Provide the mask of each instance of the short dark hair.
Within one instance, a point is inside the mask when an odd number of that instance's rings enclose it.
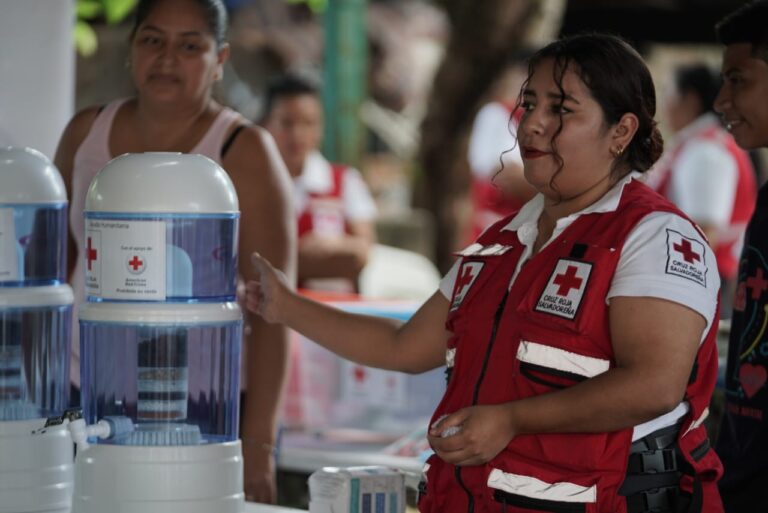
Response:
[[[209,29],[215,40],[218,48],[221,48],[226,42],[226,34],[228,21],[226,8],[222,0],[191,0],[201,7],[205,14],[205,18]],[[136,8],[133,25],[130,35],[130,39],[133,39],[139,27],[149,15],[154,7],[163,0],[139,0]]]
[[[742,6],[725,17],[716,25],[715,29],[718,40],[725,45],[744,43],[749,43],[752,47],[753,54],[768,62],[768,0],[759,0]]]
[[[265,94],[264,107],[262,111],[261,121],[266,121],[271,114],[277,101],[282,98],[308,95],[319,99],[320,93],[320,89],[319,85],[309,78],[293,73],[280,75],[270,80],[266,88]]]
[[[674,73],[675,81],[675,86],[678,92],[683,93],[692,93],[696,95],[701,104],[700,115],[714,110],[714,102],[721,85],[721,80],[718,72],[706,65],[702,64],[693,64],[691,65],[684,65],[677,68]]]

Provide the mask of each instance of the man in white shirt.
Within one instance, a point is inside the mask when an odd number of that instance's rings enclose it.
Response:
[[[308,288],[351,292],[356,290],[358,275],[367,262],[369,252],[375,240],[374,225],[376,207],[367,186],[356,169],[343,165],[328,162],[319,152],[323,127],[323,112],[318,90],[310,81],[296,75],[286,75],[275,80],[268,87],[263,125],[272,135],[293,179],[294,189],[294,204],[298,222],[299,244],[299,285]]]
[[[756,189],[755,174],[747,153],[738,147],[732,137],[723,127],[712,109],[720,82],[716,73],[703,64],[679,67],[675,72],[674,89],[667,95],[665,104],[668,123],[675,134],[672,143],[653,171],[656,182],[651,185],[676,205],[701,227],[715,252],[719,272],[723,282],[722,297],[725,306],[722,311],[727,315],[733,298],[739,255],[745,228],[754,208]]]

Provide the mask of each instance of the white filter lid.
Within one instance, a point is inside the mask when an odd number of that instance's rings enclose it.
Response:
[[[44,204],[48,203],[59,204],[68,202],[64,183],[58,170],[47,157],[38,151],[30,148],[14,147],[0,147],[0,203],[19,204]]]
[[[194,154],[168,153],[125,154],[110,161],[96,176],[91,183],[86,197],[85,212],[202,214],[211,213],[238,213],[239,209],[237,194],[230,178],[220,166],[205,156]]]
[[[72,305],[74,300],[74,295],[72,289],[69,285],[62,285],[33,287],[0,287],[0,308],[24,308],[47,307],[55,307]]]
[[[80,321],[113,323],[134,325],[143,324],[168,325],[172,326],[225,323],[242,321],[242,312],[238,304],[234,302],[218,303],[149,303],[101,302],[99,303],[85,303],[79,306],[78,317]]]

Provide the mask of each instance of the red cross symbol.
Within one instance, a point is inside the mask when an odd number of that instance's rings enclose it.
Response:
[[[552,283],[558,286],[557,294],[560,296],[567,296],[571,289],[577,289],[581,286],[583,279],[576,276],[577,268],[578,267],[569,265],[565,273],[556,276]]]
[[[364,381],[366,377],[366,372],[364,368],[360,366],[355,366],[355,367],[353,371],[353,376],[355,380],[355,381],[360,382],[360,383]]]
[[[688,263],[692,263],[695,261],[700,261],[701,259],[700,255],[693,251],[691,244],[687,239],[683,239],[681,244],[673,244],[673,249],[679,252],[683,255],[684,260]]]
[[[128,263],[128,265],[132,267],[134,272],[139,270],[143,265],[144,263],[138,256],[134,256]]]
[[[87,240],[86,256],[87,262],[87,268],[89,271],[92,270],[92,262],[96,260],[98,254],[96,249],[92,247],[92,241],[91,237],[88,237]]]
[[[465,265],[462,269],[461,274],[457,280],[457,284],[459,293],[467,286],[472,283],[475,276],[473,267],[469,265]]]
[[[764,279],[763,272],[763,268],[758,268],[756,272],[755,276],[748,277],[746,281],[746,287],[752,290],[751,296],[752,300],[757,300],[761,297],[762,292],[768,289],[768,280]]]

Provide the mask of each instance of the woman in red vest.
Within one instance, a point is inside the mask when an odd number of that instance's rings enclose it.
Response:
[[[446,364],[448,377],[446,392],[433,417],[428,437],[435,454],[428,460],[419,508],[424,512],[722,512],[716,482],[723,470],[702,424],[716,379],[717,359],[715,343],[719,281],[714,255],[695,225],[676,208],[637,179],[661,155],[662,141],[654,122],[655,96],[651,75],[638,53],[614,36],[582,35],[553,42],[532,56],[521,102],[523,112],[518,131],[525,176],[539,193],[517,213],[496,223],[462,253],[436,293],[404,324],[332,310],[295,294],[269,263],[257,255],[252,259],[260,278],[248,284],[247,306],[270,322],[282,322],[345,357],[367,365],[416,373]]]

